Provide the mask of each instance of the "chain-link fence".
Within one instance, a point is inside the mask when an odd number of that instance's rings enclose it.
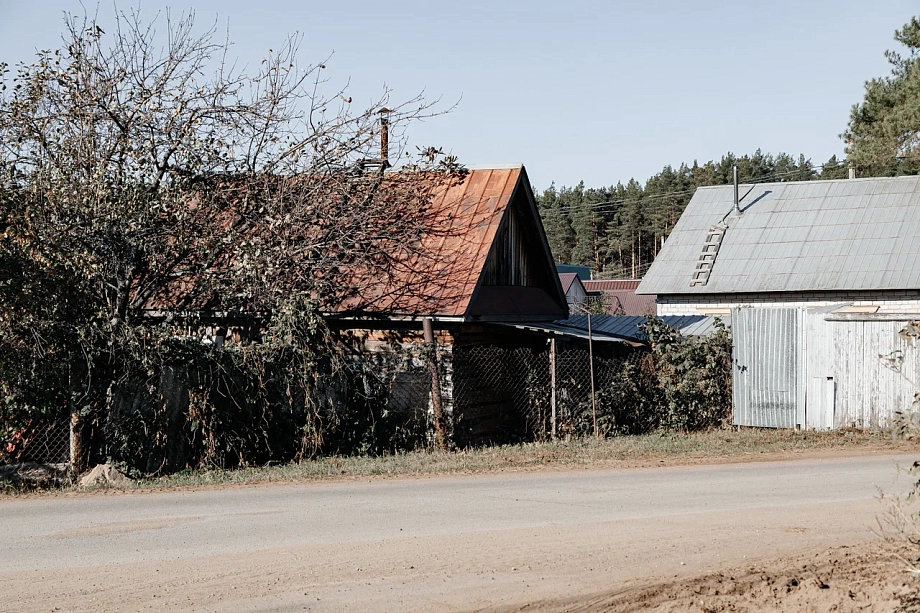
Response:
[[[186,467],[258,465],[332,454],[383,454],[435,446],[435,405],[442,407],[445,438],[457,447],[584,436],[645,433],[659,427],[680,428],[693,420],[674,421],[672,413],[691,407],[700,381],[721,385],[728,376],[719,368],[707,376],[704,368],[688,371],[682,357],[677,365],[645,348],[607,347],[592,356],[585,347],[555,349],[552,344],[539,349],[475,345],[440,346],[436,355],[438,388],[434,389],[430,347],[416,343],[353,355],[307,390],[276,389],[272,398],[257,405],[248,395],[246,385],[229,376],[195,389],[193,373],[175,367],[155,378],[145,397],[121,394],[127,399],[88,419],[83,433],[90,438],[90,463],[116,461],[143,474],[168,472]],[[0,464],[68,462],[70,454],[68,419],[58,418],[0,431]],[[724,397],[715,409],[724,413]],[[700,364],[708,354],[697,351]],[[708,396],[696,404],[711,404]]]
[[[652,376],[648,352],[633,350],[617,358],[590,356],[586,349],[558,351],[488,346],[441,347],[437,357],[440,400],[447,437],[458,447],[586,435],[639,432],[654,428],[653,411],[648,410]],[[432,380],[427,347],[419,344],[348,357],[337,377],[327,379],[319,418],[323,428],[321,453],[381,453],[405,451],[434,445]],[[148,407],[121,408],[104,417],[99,428],[99,461],[112,459],[136,466],[144,473],[168,461],[194,465],[201,461],[194,450],[203,425],[194,423],[186,407],[166,407],[161,411]],[[70,453],[69,420],[61,418],[49,421],[33,421],[24,429],[6,431],[0,450],[0,464],[69,462]],[[226,427],[226,439],[238,441],[234,454],[244,458],[242,430],[251,428],[244,416],[223,415],[224,423],[240,422]],[[171,379],[159,396],[188,401],[188,394]],[[155,443],[164,437],[173,439],[167,451]],[[305,427],[293,414],[286,427]],[[284,446],[277,437],[264,443],[277,449]],[[272,458],[276,461],[295,458],[293,453]],[[262,423],[263,428],[278,428],[275,424]],[[592,362],[594,385],[592,397]]]
[[[529,431],[534,430],[533,419],[548,407],[549,391],[547,386],[548,354],[523,348],[510,349],[488,346],[460,346],[453,350],[453,373],[454,441],[460,447],[488,443],[507,443],[526,438]]]
[[[69,419],[62,417],[57,419],[45,420],[36,419],[19,428],[8,428],[0,433],[0,465],[31,463],[46,464],[62,464],[70,461],[70,442]]]
[[[583,435],[645,432],[655,427],[654,396],[657,383],[650,354],[641,350],[626,351],[617,357],[592,356],[586,349],[572,349],[555,353],[549,350],[511,349],[488,346],[458,347],[454,352],[454,370],[455,441],[460,446],[485,442],[502,443],[520,440],[541,440],[556,436],[566,437]]]
[[[352,451],[348,449],[349,434],[345,429],[339,429],[344,438],[338,445],[342,452],[382,453],[412,450],[432,445],[435,439],[434,422],[434,398],[432,394],[432,377],[427,346],[419,343],[405,345],[396,350],[391,349],[354,355],[348,359],[335,387],[339,397],[336,403],[352,425],[351,434],[359,438]],[[452,358],[450,347],[438,350],[437,361],[439,387],[438,392],[448,436],[452,421],[451,374]]]

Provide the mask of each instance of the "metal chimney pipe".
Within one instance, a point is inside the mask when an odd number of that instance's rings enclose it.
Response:
[[[390,166],[388,158],[388,130],[389,118],[388,116],[391,111],[385,107],[378,111],[380,118],[380,157],[382,165],[385,168]]]
[[[733,165],[733,174],[734,196],[734,206],[736,211],[740,213],[739,198],[739,190],[738,173],[738,169],[737,165]]]

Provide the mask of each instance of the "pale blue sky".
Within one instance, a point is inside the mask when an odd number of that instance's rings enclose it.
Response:
[[[838,134],[844,130],[851,105],[861,99],[864,80],[887,73],[883,50],[893,47],[892,32],[920,10],[920,4],[904,0],[735,2],[707,0],[525,2],[408,0],[319,2],[315,1],[176,0],[168,2],[141,0],[142,13],[152,17],[160,7],[194,8],[202,28],[217,18],[228,27],[241,61],[254,64],[293,30],[305,32],[304,59],[319,60],[334,51],[328,70],[336,80],[351,79],[355,102],[370,101],[386,82],[398,100],[420,92],[460,104],[453,113],[415,126],[408,134],[411,145],[437,145],[456,153],[465,164],[525,163],[535,186],[571,185],[582,179],[590,186],[609,185],[633,176],[643,180],[666,165],[715,158],[730,150],[740,154],[755,151],[803,153],[817,163],[844,150]],[[63,11],[82,11],[75,0],[0,0],[0,61],[29,60],[36,48],[57,46]],[[103,2],[99,12],[111,11],[111,3]],[[138,5],[120,1],[120,8]]]

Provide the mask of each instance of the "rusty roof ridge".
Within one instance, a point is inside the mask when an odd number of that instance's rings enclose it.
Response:
[[[523,163],[513,163],[511,164],[483,164],[465,165],[464,168],[468,170],[509,170],[518,169],[523,167]]]

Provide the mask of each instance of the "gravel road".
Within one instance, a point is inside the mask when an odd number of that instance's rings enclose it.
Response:
[[[876,516],[884,510],[876,495],[904,490],[909,479],[897,476],[896,465],[909,466],[915,457],[873,455],[849,458],[830,455],[820,459],[662,468],[536,472],[247,487],[159,493],[101,494],[0,500],[0,610],[30,611],[464,611],[517,608],[531,602],[565,598],[713,570],[723,566],[870,540]]]

